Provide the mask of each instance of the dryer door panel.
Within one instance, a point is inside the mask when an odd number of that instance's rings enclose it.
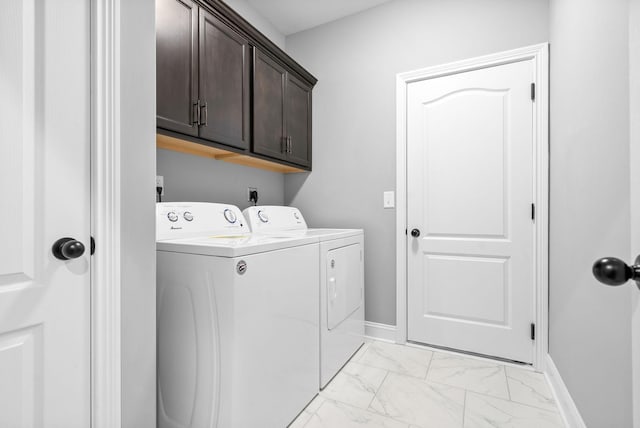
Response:
[[[331,330],[337,327],[355,311],[362,305],[362,293],[361,286],[362,282],[360,264],[360,246],[355,244],[328,251],[325,268],[327,273],[326,277],[327,297],[327,319],[328,329]]]

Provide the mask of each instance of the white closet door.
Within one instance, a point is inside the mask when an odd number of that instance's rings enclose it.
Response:
[[[533,102],[531,98],[531,85],[534,71],[532,61],[523,61],[414,82],[408,88],[407,144],[408,246],[408,340],[495,356],[530,363],[534,357],[530,330],[534,317],[534,225],[531,214],[533,198]]]
[[[89,219],[90,197],[90,114],[89,110],[90,68],[89,2],[84,0],[47,1],[43,0],[3,0],[0,4],[0,194],[2,198],[0,215],[0,427],[86,428],[90,426],[90,223]],[[64,252],[77,258],[66,261],[56,259],[52,253],[52,243],[64,237],[74,238],[87,249],[81,254],[79,244],[68,245]]]

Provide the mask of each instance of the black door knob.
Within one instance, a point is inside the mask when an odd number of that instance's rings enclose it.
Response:
[[[81,242],[69,237],[65,237],[58,240],[53,244],[52,249],[53,254],[57,259],[64,260],[68,260],[77,258],[83,255],[85,250],[84,246]]]
[[[420,230],[418,229],[412,229],[411,234],[412,237],[419,237],[420,235]]]
[[[592,268],[593,274],[597,280],[605,284],[613,286],[618,286],[624,284],[630,279],[634,279],[640,288],[640,256],[636,260],[636,264],[632,266],[628,266],[625,262],[619,259],[611,257],[606,257],[600,259],[595,262]]]

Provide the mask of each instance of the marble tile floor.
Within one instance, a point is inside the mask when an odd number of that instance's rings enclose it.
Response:
[[[544,375],[525,368],[490,360],[408,346],[372,341],[366,343],[324,390],[310,403],[289,428],[476,428],[563,428],[563,423]]]

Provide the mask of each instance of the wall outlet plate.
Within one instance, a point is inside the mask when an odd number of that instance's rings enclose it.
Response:
[[[161,197],[162,196],[164,196],[164,177],[162,176],[156,176],[156,187],[162,187]],[[157,192],[156,193],[157,195]]]
[[[251,195],[252,192],[256,192],[256,196],[258,191],[257,188],[253,187],[248,187],[247,190],[247,201],[252,202]]]
[[[388,208],[394,208],[395,206],[395,192],[393,191],[386,191],[384,192],[383,193],[383,206],[385,209]]]

